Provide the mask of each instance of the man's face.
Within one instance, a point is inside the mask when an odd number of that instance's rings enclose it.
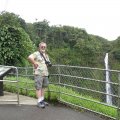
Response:
[[[39,48],[40,52],[45,53],[46,48],[46,44],[44,43],[40,45]]]

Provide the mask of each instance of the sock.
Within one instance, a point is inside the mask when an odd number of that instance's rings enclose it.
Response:
[[[42,101],[42,97],[41,96],[38,100],[38,102],[41,102]]]
[[[44,100],[44,96],[42,96],[41,99]]]

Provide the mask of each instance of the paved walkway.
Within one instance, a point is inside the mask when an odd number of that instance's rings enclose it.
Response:
[[[44,109],[43,109],[36,107],[37,99],[32,98],[20,95],[20,106],[18,106],[16,102],[0,102],[0,120],[103,120],[103,119],[91,113],[87,112],[80,112],[69,108],[64,106],[58,105],[53,105],[51,104]],[[12,98],[13,100],[17,98],[15,94],[9,93],[5,93],[5,95],[4,96],[0,96],[0,101],[2,101],[7,99],[11,100]]]

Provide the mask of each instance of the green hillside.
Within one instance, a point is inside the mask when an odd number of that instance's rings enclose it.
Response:
[[[120,63],[119,65],[120,57],[120,38],[119,36],[116,40],[110,41],[99,36],[88,34],[86,30],[85,29],[77,28],[72,26],[68,26],[64,25],[64,26],[59,25],[59,26],[53,25],[55,26],[50,26],[48,21],[46,20],[41,21],[37,21],[33,23],[26,23],[24,19],[20,18],[18,14],[17,16],[16,14],[3,11],[0,15],[0,52],[0,57],[3,59],[0,59],[0,63],[6,65],[25,66],[29,66],[29,64],[27,60],[27,56],[34,51],[37,50],[38,43],[41,41],[45,41],[47,43],[48,47],[48,52],[52,63],[54,64],[58,64],[75,65],[82,66],[97,67],[104,68],[104,61],[105,53],[108,52],[109,54],[109,58],[110,68],[113,69],[119,69]]]

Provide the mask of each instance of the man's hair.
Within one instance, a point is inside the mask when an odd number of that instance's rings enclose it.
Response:
[[[45,44],[47,46],[45,42],[40,42],[39,44],[39,48],[42,44]]]

